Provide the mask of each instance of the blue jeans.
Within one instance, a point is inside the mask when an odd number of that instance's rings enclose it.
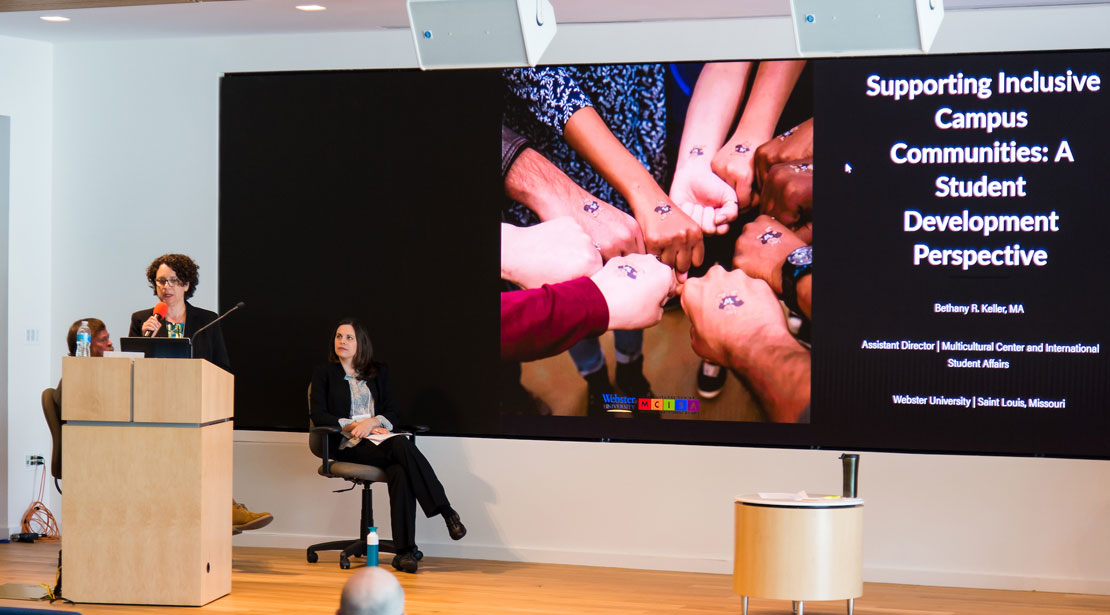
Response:
[[[569,353],[577,369],[583,377],[605,368],[605,358],[598,337],[584,339],[570,348]],[[641,354],[643,342],[643,330],[617,330],[613,332],[616,358],[619,363],[628,363],[638,358]]]

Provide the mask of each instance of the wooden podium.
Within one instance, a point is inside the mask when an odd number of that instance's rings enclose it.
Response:
[[[63,358],[62,449],[64,473],[62,552],[63,594],[74,602],[201,606],[231,592],[231,527],[234,376],[202,359]]]

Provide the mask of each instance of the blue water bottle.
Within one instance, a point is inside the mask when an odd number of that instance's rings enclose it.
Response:
[[[367,545],[366,564],[369,567],[377,567],[379,564],[379,537],[377,531],[377,527],[369,527],[366,540]]]

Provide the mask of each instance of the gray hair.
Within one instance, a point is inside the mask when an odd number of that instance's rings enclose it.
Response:
[[[383,569],[376,567],[366,567],[355,572],[343,587],[339,608],[336,615],[404,615],[404,590],[394,575]]]

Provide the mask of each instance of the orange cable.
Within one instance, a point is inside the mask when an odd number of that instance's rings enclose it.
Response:
[[[60,532],[55,517],[42,501],[45,492],[46,480],[45,466],[43,467],[42,478],[37,496],[22,517],[21,526],[21,531],[25,533],[36,533],[41,536],[40,540],[49,541],[55,541],[60,540]]]

